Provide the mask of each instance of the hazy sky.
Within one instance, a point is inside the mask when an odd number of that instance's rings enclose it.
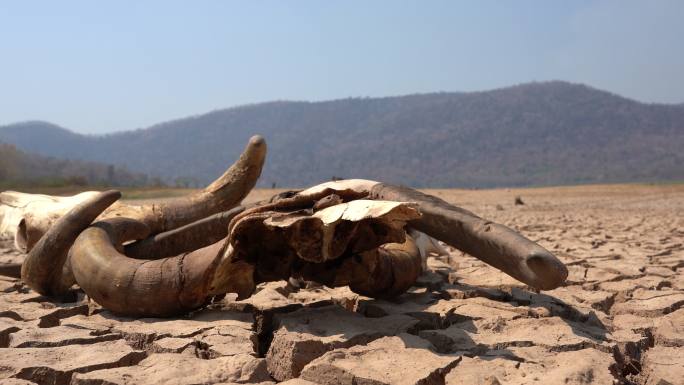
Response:
[[[146,127],[163,121],[241,104],[273,100],[321,100],[358,96],[385,96],[420,92],[485,90],[525,82],[557,79],[584,83],[642,101],[684,103],[684,0],[607,1],[337,1],[107,1],[0,1],[0,124],[33,119],[46,120],[82,133],[99,133]]]

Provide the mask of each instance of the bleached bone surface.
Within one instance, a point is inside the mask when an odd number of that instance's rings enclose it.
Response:
[[[420,253],[422,260],[422,265],[423,271],[427,271],[427,258],[430,254],[434,254],[437,256],[446,256],[450,254],[436,239],[431,237],[424,233],[414,229],[410,228],[409,233],[413,238]]]
[[[335,191],[342,191],[349,190],[357,192],[370,192],[372,188],[381,182],[362,179],[343,179],[345,180],[332,181],[313,186],[299,193],[301,195],[314,195],[328,189]]]
[[[421,216],[418,210],[411,204],[398,202],[365,200],[357,200],[325,208],[310,216],[318,219],[322,222],[318,226],[322,235],[322,241],[320,245],[320,259],[316,258],[314,262],[322,262],[339,257],[339,255],[331,256],[330,250],[333,246],[337,226],[344,223],[359,222],[365,219],[373,219],[383,223],[386,228],[398,230],[403,228],[407,222]],[[311,218],[299,212],[290,214],[270,217],[263,222],[268,227],[287,229],[296,227],[301,221]]]
[[[17,250],[24,252],[33,245],[28,242],[28,232],[40,229],[43,232],[57,219],[79,203],[97,194],[97,191],[88,191],[71,196],[63,197],[38,194],[32,194],[13,191],[0,192],[0,238],[8,239],[14,239],[14,245]]]

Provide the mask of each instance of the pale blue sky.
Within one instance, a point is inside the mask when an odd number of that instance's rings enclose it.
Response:
[[[486,90],[525,82],[557,79],[584,83],[645,102],[684,103],[684,0],[624,1],[343,1],[50,1],[0,1],[0,124],[37,119],[46,120],[81,133],[100,133],[146,127],[159,122],[242,104],[274,100],[322,100],[361,96],[386,96],[421,92]]]

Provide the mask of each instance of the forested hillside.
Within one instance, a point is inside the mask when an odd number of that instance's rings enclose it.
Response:
[[[684,106],[644,104],[586,86],[560,82],[526,84],[492,91],[467,93],[439,93],[380,98],[355,98],[322,102],[273,102],[232,108],[159,124],[149,128],[102,136],[79,135],[44,122],[27,122],[0,127],[0,139],[25,150],[47,155],[125,165],[130,169],[162,177],[169,182],[183,176],[192,184],[205,183],[221,173],[239,154],[250,135],[257,133],[264,135],[269,145],[269,155],[261,182],[261,186],[303,186],[336,177],[364,177],[423,187],[478,187],[684,180]]]
[[[153,179],[144,174],[130,172],[125,168],[92,162],[73,160],[68,160],[31,154],[19,150],[13,145],[0,142],[0,188],[37,187],[86,186],[142,186],[161,182]]]

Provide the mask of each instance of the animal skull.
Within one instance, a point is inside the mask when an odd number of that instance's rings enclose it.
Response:
[[[348,285],[354,292],[373,297],[392,297],[401,294],[413,285],[425,266],[424,260],[435,238],[480,259],[525,283],[540,289],[553,289],[567,278],[567,269],[557,258],[540,246],[506,227],[483,219],[472,213],[415,190],[374,181],[353,179],[324,183],[302,191],[285,193],[247,207],[237,206],[255,185],[265,160],[266,146],[264,139],[257,136],[251,139],[239,160],[218,179],[202,191],[170,202],[135,206],[117,202],[121,195],[118,191],[87,194],[69,209],[52,210],[59,214],[37,220],[27,213],[22,216],[21,236],[25,238],[29,253],[21,268],[21,277],[30,286],[43,295],[59,296],[76,283],[94,300],[107,309],[120,314],[143,316],[168,316],[182,313],[204,306],[214,296],[232,292],[243,298],[253,294],[257,283],[292,278],[313,281],[330,286]]]

